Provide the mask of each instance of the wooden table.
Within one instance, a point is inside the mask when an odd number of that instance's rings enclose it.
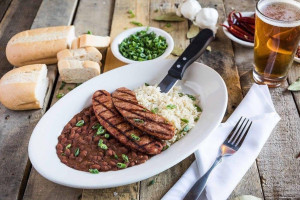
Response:
[[[56,96],[58,92],[68,93],[67,87],[76,87],[69,83],[63,90],[59,90],[61,82],[56,65],[49,65],[49,72],[50,86],[47,93],[45,105],[43,109],[31,111],[10,111],[0,104],[0,200],[23,199],[29,200],[56,199],[80,199],[84,200],[99,199],[160,199],[180,177],[194,160],[192,155],[175,166],[156,176],[140,182],[116,188],[97,190],[86,190],[70,188],[55,184],[45,179],[36,172],[28,159],[27,147],[30,136],[35,125],[47,110],[57,101]],[[76,26],[77,35],[85,33],[89,30],[96,35],[109,35],[113,38],[125,29],[135,26],[128,23],[133,20],[138,21],[146,25],[165,28],[166,23],[159,23],[152,20],[154,16],[175,10],[174,4],[181,0],[49,0],[0,0],[0,77],[13,68],[8,62],[5,55],[5,47],[8,41],[14,34],[27,29],[41,27],[72,24]],[[292,93],[286,90],[287,86],[298,78],[300,74],[300,64],[293,63],[288,79],[281,88],[270,90],[276,109],[282,119],[275,129],[256,160],[233,192],[230,198],[240,195],[248,194],[267,199],[300,199],[300,159],[296,158],[300,151],[300,92]],[[253,49],[243,47],[231,42],[224,34],[220,28],[215,39],[211,44],[211,52],[207,51],[199,58],[199,62],[205,63],[215,69],[224,79],[228,88],[229,98],[227,111],[224,120],[234,111],[253,83],[252,75]],[[198,0],[203,7],[214,7],[219,11],[219,23],[224,21],[226,15],[233,9],[240,11],[254,11],[255,0],[236,1],[232,0]],[[173,23],[169,31],[175,41],[176,46],[184,48],[191,42],[185,37],[190,23],[186,22]],[[109,49],[104,54],[103,72],[105,72],[124,64],[117,62]],[[127,10],[131,10],[136,14],[136,18],[132,19],[128,18]],[[155,184],[149,186],[149,182],[155,178]]]

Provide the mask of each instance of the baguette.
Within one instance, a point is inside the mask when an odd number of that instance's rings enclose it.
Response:
[[[86,48],[72,49],[66,49],[59,52],[58,51],[57,58],[58,61],[63,60],[78,60],[83,61],[88,60],[93,61],[99,63],[102,58],[102,54],[99,51],[99,50],[94,47],[84,47]]]
[[[66,82],[67,83],[82,83],[100,74],[100,66],[97,62],[89,61],[69,60],[60,60],[58,63],[58,68],[62,81]]]
[[[110,37],[108,36],[99,36],[87,34],[86,34],[79,36],[79,40],[80,48],[91,46],[96,47],[98,49],[107,48],[109,46],[110,42]]]
[[[21,32],[13,36],[9,41],[6,48],[6,55],[9,62],[13,65],[19,67],[24,65],[35,64],[42,64],[40,63],[49,64],[53,64],[57,62],[57,58],[56,56],[58,52],[71,46],[71,44],[75,37],[75,30],[74,26],[59,26],[55,27],[51,27],[34,29]]]
[[[71,45],[71,49],[76,49],[80,48],[80,40],[81,39],[78,38],[74,39]]]
[[[43,107],[44,99],[48,87],[47,68],[45,64],[35,64],[33,65],[29,65],[14,69],[6,73],[0,80],[0,102],[6,107],[12,110],[23,110],[38,109]]]

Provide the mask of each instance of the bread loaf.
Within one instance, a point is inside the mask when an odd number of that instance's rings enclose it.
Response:
[[[91,61],[68,60],[60,60],[58,63],[58,68],[62,81],[66,82],[67,83],[82,83],[100,74],[100,67],[99,63]]]
[[[13,69],[5,74],[0,80],[0,102],[6,107],[12,110],[23,110],[38,109],[43,107],[44,99],[48,87],[47,68],[45,64],[35,64],[33,65],[29,65]]]
[[[59,52],[58,51],[57,58],[58,61],[63,60],[78,60],[83,61],[88,60],[93,61],[99,63],[102,58],[102,54],[99,51],[99,50],[94,47],[84,47],[86,48],[72,49],[66,49]]]
[[[86,34],[79,36],[79,40],[80,48],[85,47],[92,46],[97,48],[98,49],[105,48],[109,46],[110,42],[110,37],[108,36],[99,36],[87,34]]]
[[[33,64],[53,64],[57,62],[57,58],[56,56],[58,52],[71,46],[72,41],[75,39],[75,30],[74,26],[58,26],[56,27],[51,27],[34,29],[21,32],[13,36],[9,41],[6,48],[6,55],[9,62],[13,65],[19,67],[24,65]]]

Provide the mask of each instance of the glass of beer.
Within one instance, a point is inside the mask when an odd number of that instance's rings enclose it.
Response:
[[[300,2],[292,0],[260,0],[256,6],[255,32],[254,57],[254,64],[253,77],[256,82],[260,84],[266,84],[270,87],[276,87],[280,86],[282,82],[286,80],[287,74],[292,62],[300,40]]]

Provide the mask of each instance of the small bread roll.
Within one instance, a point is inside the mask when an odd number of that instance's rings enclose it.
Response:
[[[58,68],[62,81],[63,81],[67,83],[82,83],[100,74],[100,67],[99,63],[93,61],[89,61],[69,60],[60,60],[58,63]]]
[[[102,54],[99,51],[99,50],[94,47],[84,47],[86,48],[72,49],[66,49],[59,52],[58,51],[57,58],[58,61],[63,60],[78,60],[83,61],[88,60],[93,61],[99,63],[102,58]]]
[[[48,87],[47,68],[45,64],[35,64],[33,65],[29,65],[13,69],[5,74],[0,80],[0,102],[6,107],[12,110],[25,110],[38,109],[43,107],[44,99]]]
[[[87,34],[84,34],[79,37],[80,48],[85,47],[92,46],[98,48],[96,49],[100,49],[108,47],[110,43],[110,37],[108,36],[99,36]]]

